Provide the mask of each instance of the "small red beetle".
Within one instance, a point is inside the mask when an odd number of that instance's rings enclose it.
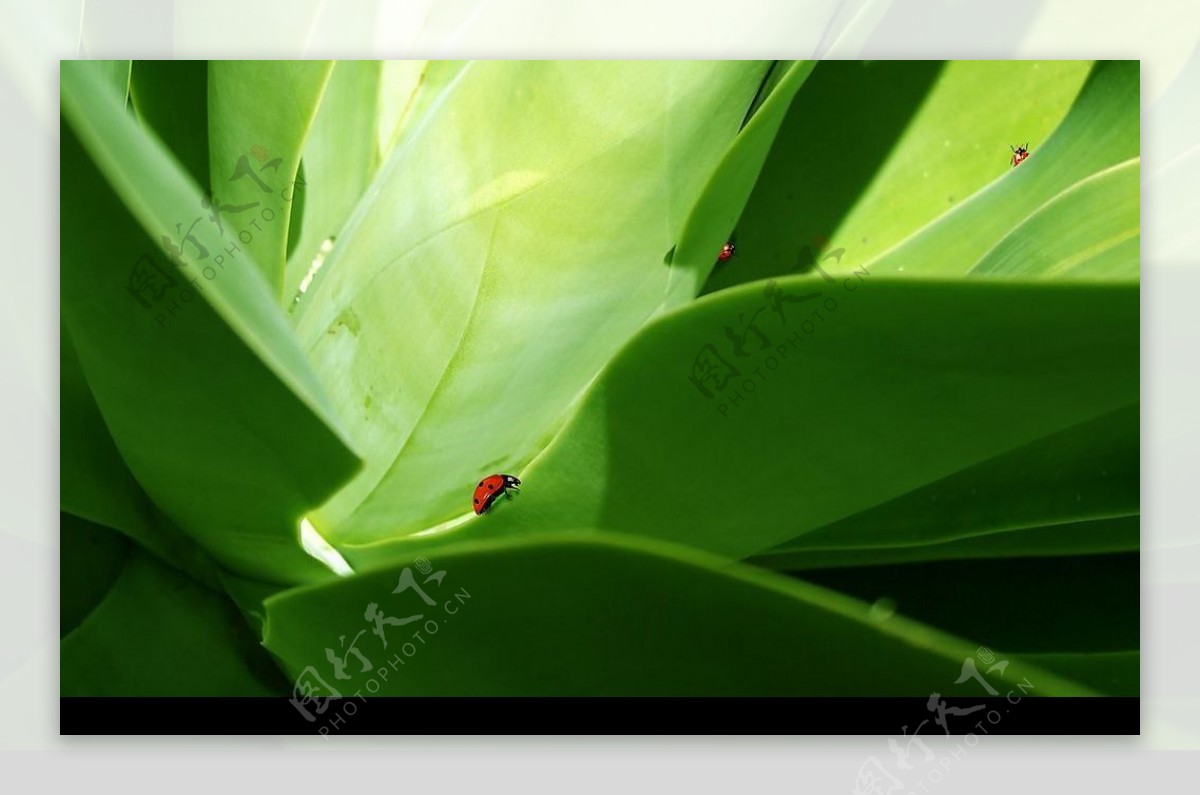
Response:
[[[1011,163],[1013,167],[1017,166],[1029,156],[1028,143],[1025,146],[1013,148],[1010,144],[1010,148],[1013,152]]]
[[[521,482],[518,478],[505,474],[495,474],[485,478],[479,482],[474,492],[473,507],[476,514],[480,515],[487,511],[502,494],[507,494],[509,489],[519,490]]]
[[[718,262],[726,262],[734,256],[736,249],[735,245],[732,240],[724,244],[718,256]]]

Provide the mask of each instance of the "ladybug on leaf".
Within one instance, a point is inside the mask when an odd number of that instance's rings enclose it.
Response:
[[[480,515],[487,511],[501,495],[508,494],[510,489],[518,491],[521,484],[520,480],[513,476],[505,474],[493,474],[480,481],[475,490],[473,500],[473,508],[476,514]]]

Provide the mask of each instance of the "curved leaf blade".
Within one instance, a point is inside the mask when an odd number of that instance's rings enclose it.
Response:
[[[933,687],[947,694],[976,694],[977,683],[952,684],[977,646],[900,616],[879,614],[868,605],[823,588],[740,565],[730,566],[690,549],[609,534],[558,534],[542,537],[446,547],[430,555],[443,576],[435,582],[400,567],[375,569],[327,584],[293,590],[268,598],[265,644],[298,679],[316,673],[345,694],[366,689],[373,678],[380,694],[396,696],[527,696],[734,695],[927,696]],[[383,624],[383,639],[368,631],[357,644],[371,669],[351,658],[339,680],[325,661],[339,638],[370,628],[363,608],[401,619],[419,611],[424,644],[418,648],[411,627]],[[1031,679],[1042,695],[1084,695],[1092,691],[1013,659],[1006,676]],[[427,603],[411,587],[395,594],[405,570],[429,591]]]
[[[261,649],[229,600],[139,553],[131,555],[111,591],[89,616],[61,642],[60,692],[61,696],[261,696],[282,694],[287,689],[271,659]]]
[[[511,471],[536,454],[584,387],[616,348],[659,309],[674,269],[662,265],[693,204],[735,136],[766,66],[758,63],[626,63],[476,62],[464,67],[402,139],[296,310],[297,328],[366,461],[365,471],[312,518],[317,528],[337,543],[411,533],[460,515],[467,509],[463,492],[491,471]],[[477,130],[463,120],[487,118],[488,127]]]
[[[298,520],[308,508],[321,502],[357,465],[279,308],[273,304],[258,272],[243,260],[227,263],[218,273],[211,260],[192,261],[193,276],[172,267],[154,238],[178,220],[200,216],[200,192],[182,173],[169,153],[111,101],[111,95],[87,64],[64,61],[62,153],[62,310],[87,380],[123,460],[152,500],[183,530],[229,568],[267,580],[294,582],[327,575],[327,571],[301,550]],[[222,239],[216,229],[197,223],[196,238],[209,251],[219,251]],[[175,282],[164,298],[134,279],[138,274]]]
[[[519,474],[524,482],[520,498],[452,531],[457,537],[525,533],[565,526],[590,526],[677,541],[732,557],[751,555],[893,499],[986,460],[1135,402],[1139,393],[1139,307],[1137,286],[1029,284],[990,280],[923,282],[869,276],[837,286],[837,308],[807,335],[796,314],[788,326],[765,314],[758,321],[768,349],[752,334],[746,337],[743,361],[721,331],[758,311],[765,301],[756,286],[736,287],[693,304],[650,325],[621,352],[596,382],[577,414],[543,456]],[[406,547],[403,543],[343,547],[351,561],[385,560]],[[719,390],[720,377],[703,379],[697,362],[718,367],[717,354],[741,371]],[[796,276],[775,285],[787,295],[807,293],[818,283]],[[908,532],[892,540],[897,546],[913,540]]]
[[[1139,279],[1140,208],[1140,159],[1136,158],[1100,172],[1077,183],[1039,208],[1006,236],[971,269],[967,276],[1006,276],[1048,278]]]
[[[290,213],[270,220],[262,212],[277,204],[276,195],[288,202],[279,185],[295,185],[303,147],[333,65],[330,61],[210,61],[208,79],[209,162],[213,200],[231,220],[248,218],[254,229],[239,239],[268,282],[279,306],[285,306],[284,286]]]

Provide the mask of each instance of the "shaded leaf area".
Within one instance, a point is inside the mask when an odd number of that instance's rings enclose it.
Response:
[[[662,304],[673,269],[661,265],[699,196],[733,141],[767,65],[753,62],[701,63],[672,62],[630,63],[476,62],[463,67],[406,131],[345,228],[295,313],[298,332],[366,464],[364,472],[312,517],[315,525],[337,545],[411,534],[469,511],[462,494],[486,474],[519,468],[536,453],[601,366]]]
[[[812,270],[816,259],[842,248],[846,264],[861,265],[887,250],[1008,171],[1011,144],[1038,147],[1065,115],[1089,68],[1088,62],[1053,62],[822,61],[794,100],[737,229],[737,256],[713,270],[704,292],[790,272]]]
[[[206,193],[210,192],[210,177],[207,97],[208,89],[208,66],[206,61],[192,60],[148,61],[133,61],[131,84],[131,99],[139,121],[153,131],[170,150],[193,181]]]
[[[1056,433],[963,470],[900,497],[798,537],[755,558],[754,562],[776,568],[791,568],[967,556],[1060,554],[1134,550],[1139,545],[1140,475],[1139,459],[1140,425],[1139,404],[1134,404]]]
[[[82,371],[68,330],[64,325],[60,330],[60,502],[63,509],[98,523],[134,534],[145,525],[150,505],[136,480],[125,465],[109,433]]]
[[[333,65],[328,61],[210,61],[208,67],[208,119],[209,161],[213,201],[222,214],[240,227],[239,243],[262,272],[279,306],[285,305],[285,271],[291,199],[286,194],[294,184],[306,140]]]
[[[756,286],[742,286],[711,296],[650,325],[608,365],[573,419],[543,456],[519,474],[524,483],[520,497],[451,531],[460,538],[585,526],[651,535],[739,558],[764,551],[1067,429],[1125,408],[1138,399],[1138,291],[1136,286],[1035,285],[993,280],[928,282],[860,276],[823,291],[837,306],[803,325],[795,313],[786,325],[764,310],[764,297]],[[867,530],[864,537],[888,547],[945,540],[946,528],[915,522]],[[343,547],[352,563],[368,563],[407,553],[437,533],[397,543]],[[747,333],[740,358],[728,335],[756,316],[763,339]],[[793,276],[774,285],[786,295],[801,295],[819,283]],[[1024,523],[1044,509],[1014,502],[1011,520]],[[1065,445],[1058,453],[1062,467],[1083,463]],[[1003,505],[988,521],[1005,525]],[[1060,498],[1040,490],[1047,507]]]
[[[315,379],[256,268],[240,259],[216,271],[215,261],[176,268],[163,254],[160,238],[177,220],[197,217],[201,194],[164,147],[111,102],[111,95],[86,63],[63,63],[62,190],[62,313],[87,383],[121,457],[144,491],[174,524],[232,570],[274,582],[295,582],[327,575],[327,570],[300,549],[297,520],[310,507],[321,502],[357,465],[319,391]],[[201,224],[193,234],[207,249],[220,252],[221,238],[217,229]]]
[[[150,500],[127,467],[110,435],[81,369],[68,329],[60,328],[60,506],[64,512],[63,521],[84,519],[119,531],[155,555],[201,582],[213,586],[217,583],[215,567],[211,557],[194,541],[174,527]],[[63,558],[67,557],[69,541],[63,538]]]
[[[871,603],[886,598],[899,613],[954,634],[975,639],[994,649],[1044,653],[1125,651],[1139,646],[1139,553],[1053,557],[931,561],[897,565],[864,566],[804,571],[803,579]]]
[[[252,696],[277,695],[288,692],[289,686],[230,601],[137,550],[130,553],[119,576],[101,602],[61,643],[60,694],[64,696]]]
[[[120,576],[132,546],[129,540],[121,535],[98,525],[65,513],[61,513],[59,540],[59,602],[60,636],[65,636],[79,626],[105,596]]]
[[[1062,653],[1033,653],[1020,655],[1023,660],[1056,672],[1106,695],[1121,696],[1136,696],[1140,694],[1140,652],[1136,650],[1131,651]]]
[[[297,678],[310,666],[343,694],[364,689],[373,678],[387,695],[763,695],[924,696],[944,682],[944,694],[976,695],[976,683],[953,684],[976,645],[899,616],[880,615],[864,603],[826,589],[741,565],[726,566],[718,559],[687,548],[604,534],[562,535],[450,546],[430,558],[443,577],[415,580],[429,600],[412,588],[400,589],[406,568],[373,569],[335,582],[292,590],[268,599],[265,644]],[[384,625],[384,640],[367,631],[358,645],[370,669],[351,656],[340,680],[329,670],[325,649],[369,626],[363,615],[371,606],[398,620],[420,614],[420,620],[404,626]],[[1077,695],[1091,691],[1014,659],[1007,674],[1037,681],[1044,695]]]
[[[1062,676],[1110,695],[1137,695],[1140,682],[1139,656],[1140,632],[1139,553],[1129,553],[1059,557],[952,560],[896,565],[861,565],[799,572],[802,579],[866,601],[885,604],[899,613],[950,633],[973,638],[993,649],[1031,661]]]
[[[947,541],[897,545],[837,546],[835,540],[829,548],[806,548],[803,537],[746,559],[748,563],[772,569],[795,572],[822,568],[980,558],[1001,558],[1125,552],[1139,548],[1141,517],[1137,514],[1126,516],[1009,528]]]

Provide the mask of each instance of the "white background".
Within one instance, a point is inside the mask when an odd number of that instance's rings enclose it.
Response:
[[[92,739],[57,737],[58,605],[58,58],[564,57],[1129,58],[1142,60],[1143,532],[1143,738],[987,738],[955,757],[955,740],[934,749],[952,760],[941,779],[910,791],[987,793],[1145,790],[1166,782],[1185,792],[1197,788],[1188,757],[1149,753],[1152,748],[1200,748],[1199,544],[1200,426],[1200,3],[1037,0],[982,2],[874,0],[735,0],[567,2],[563,0],[259,1],[29,0],[5,5],[0,21],[0,127],[4,152],[0,212],[6,245],[0,258],[0,394],[4,432],[0,446],[0,748],[50,751],[17,754],[0,765],[5,792],[105,784],[132,791],[200,791],[300,787],[333,791],[708,792],[851,792],[858,769],[870,756],[889,757],[883,738],[488,738]],[[797,735],[820,725],[821,716],[797,714]],[[420,732],[419,714],[395,727],[397,734]],[[616,730],[639,731],[636,714]],[[236,733],[238,715],[217,717]],[[460,731],[471,732],[471,714],[462,714]]]

